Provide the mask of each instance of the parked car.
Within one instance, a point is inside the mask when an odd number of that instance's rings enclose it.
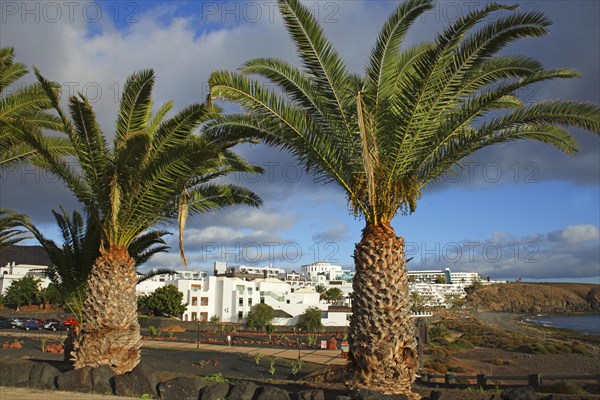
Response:
[[[14,318],[13,321],[13,328],[21,327],[25,321],[25,319],[23,318]]]
[[[25,330],[41,330],[43,326],[42,325],[38,320],[34,319],[29,319],[24,321],[22,325],[20,327]]]
[[[63,323],[59,321],[53,320],[48,322],[46,322],[43,326],[44,330],[61,331],[67,330],[70,328]]]
[[[0,329],[11,329],[15,327],[13,319],[9,318],[1,318],[0,321]]]
[[[79,325],[79,323],[77,319],[75,318],[66,318],[62,323],[68,327],[75,326]]]

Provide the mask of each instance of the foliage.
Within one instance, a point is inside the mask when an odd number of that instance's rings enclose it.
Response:
[[[5,298],[6,303],[15,305],[18,311],[20,306],[26,304],[31,305],[37,296],[41,280],[29,275],[12,282],[10,286],[6,289]]]
[[[274,375],[276,371],[276,366],[275,368],[276,361],[274,358],[270,358],[269,361],[269,368],[268,370],[271,375]]]
[[[330,287],[332,288],[327,289],[325,293],[325,298],[327,301],[334,302],[338,301],[343,300],[344,296],[344,295],[341,289],[334,287]]]
[[[269,338],[269,340],[271,339],[273,334],[275,330],[275,326],[270,323],[267,323],[265,326],[265,331],[267,334]]]
[[[294,376],[295,375],[301,370],[303,363],[301,359],[297,359],[299,360],[293,360],[290,362],[291,372]]]
[[[203,377],[204,380],[208,382],[228,383],[229,381],[228,379],[222,376],[222,373],[216,373],[211,375]]]
[[[431,324],[429,326],[429,335],[432,340],[441,339],[443,339],[449,336],[449,334],[446,327],[443,322],[437,322],[439,323]]]
[[[547,70],[536,60],[529,57],[507,55],[501,52],[506,46],[523,38],[541,37],[547,34],[550,20],[538,11],[517,11],[515,6],[490,3],[455,20],[433,40],[410,46],[403,42],[410,27],[435,5],[432,0],[409,0],[399,4],[381,29],[362,76],[353,74],[329,41],[314,15],[299,0],[280,0],[279,7],[286,28],[294,43],[303,66],[297,67],[283,60],[268,58],[253,59],[242,65],[239,73],[215,70],[209,78],[211,97],[229,100],[242,107],[249,115],[226,115],[208,127],[215,137],[236,136],[250,132],[268,144],[288,150],[323,182],[335,182],[345,191],[353,214],[364,217],[369,224],[389,226],[393,217],[399,212],[406,215],[414,212],[424,186],[441,178],[466,157],[483,148],[517,140],[534,140],[549,144],[572,155],[578,151],[576,141],[563,127],[581,128],[594,133],[600,132],[600,109],[595,105],[579,101],[553,100],[525,104],[518,96],[524,89],[548,80],[579,77],[578,73],[568,69]],[[499,18],[488,18],[502,12]]]
[[[256,365],[259,365],[260,363],[261,358],[262,360],[263,355],[259,352],[258,352],[254,354],[254,358]]]
[[[54,283],[50,283],[47,287],[39,290],[38,295],[41,303],[45,305],[48,304],[61,304],[63,300],[63,295],[59,286]]]
[[[246,324],[249,328],[253,328],[257,330],[262,330],[273,321],[275,314],[274,309],[270,306],[266,304],[260,303],[253,306],[247,317]]]
[[[435,280],[434,281],[435,284],[446,284],[447,282],[445,277],[443,276],[436,276]]]
[[[24,231],[21,229],[17,229],[28,222],[28,218],[25,216],[6,209],[0,208],[0,249],[13,245],[27,238],[28,237],[23,235]]]
[[[61,130],[60,121],[56,116],[46,113],[53,105],[40,84],[28,85],[16,82],[29,72],[24,64],[14,62],[15,52],[14,48],[5,47],[0,49],[0,111],[0,150],[0,170],[10,168],[29,160],[35,162],[37,155],[33,148],[25,143],[22,138],[22,131],[41,138],[41,129]],[[59,156],[70,153],[72,148],[68,140],[55,137],[44,137],[43,142],[47,151]],[[50,88],[56,91],[58,84],[52,83]]]
[[[46,337],[42,337],[40,340],[41,351],[44,352],[45,352],[46,348],[46,344],[48,339]]]
[[[210,322],[214,323],[218,323],[220,321],[220,317],[219,316],[215,314],[216,315],[211,316],[210,321]]]
[[[305,312],[299,316],[296,326],[297,327],[306,331],[307,332],[316,332],[320,330],[322,326],[321,317],[321,310],[316,307],[310,307],[305,310]]]
[[[411,306],[411,310],[414,312],[420,312],[424,310],[425,308],[425,300],[423,296],[416,292],[411,292],[410,294]]]
[[[151,325],[147,327],[148,335],[156,337],[159,337],[161,333],[161,329],[156,327],[152,325]]]
[[[184,313],[187,307],[187,304],[183,304],[183,294],[173,285],[168,284],[158,288],[153,293],[143,300],[144,305],[155,315],[163,315],[178,316]]]
[[[5,297],[4,295],[0,293],[0,306],[4,306],[5,302]]]
[[[465,286],[465,291],[469,296],[473,294],[483,287],[481,280],[475,280],[472,284],[466,287]]]
[[[183,258],[183,231],[189,214],[195,214],[238,204],[259,205],[261,201],[253,192],[235,185],[215,183],[215,179],[234,171],[261,172],[228,149],[241,140],[210,140],[204,135],[194,134],[195,129],[215,115],[218,109],[201,104],[195,104],[184,109],[170,119],[164,118],[174,105],[168,101],[153,115],[151,111],[155,76],[151,69],[132,74],[124,85],[118,118],[115,127],[113,145],[109,146],[105,136],[100,128],[90,102],[82,94],[69,97],[70,120],[60,106],[58,97],[51,84],[36,71],[36,75],[62,121],[62,128],[74,147],[73,158],[77,169],[45,151],[43,143],[34,135],[24,134],[27,143],[39,151],[43,160],[41,166],[61,179],[82,204],[87,215],[96,219],[99,225],[104,249],[129,248],[136,239],[161,222],[177,218],[180,231],[180,250]]]
[[[319,284],[315,286],[315,291],[319,293],[321,299],[325,299],[327,288],[326,286],[322,284]]]

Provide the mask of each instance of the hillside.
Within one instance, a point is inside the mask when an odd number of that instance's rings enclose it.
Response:
[[[469,297],[469,303],[480,310],[520,313],[551,313],[586,312],[600,310],[600,285],[588,284],[553,283],[511,283],[488,286],[481,288]]]

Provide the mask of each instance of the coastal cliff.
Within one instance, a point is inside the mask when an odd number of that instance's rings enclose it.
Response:
[[[549,283],[509,283],[488,286],[480,289],[470,295],[468,301],[477,309],[487,311],[522,313],[559,313],[600,311],[600,285],[591,284]]]

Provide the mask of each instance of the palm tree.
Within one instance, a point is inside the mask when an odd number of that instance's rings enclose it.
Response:
[[[236,137],[250,132],[268,144],[288,150],[323,182],[335,182],[345,191],[354,214],[365,218],[366,225],[354,252],[356,275],[353,282],[352,318],[350,324],[350,351],[356,385],[390,393],[409,393],[418,363],[410,307],[403,238],[397,237],[390,224],[396,215],[414,213],[424,185],[439,179],[464,158],[487,146],[522,139],[538,140],[571,154],[577,153],[577,141],[563,128],[575,126],[598,134],[600,110],[597,106],[576,101],[556,100],[525,104],[514,94],[519,90],[550,79],[578,77],[578,73],[568,69],[545,70],[538,61],[528,57],[497,54],[508,44],[519,38],[545,36],[550,22],[541,12],[518,12],[514,6],[489,4],[458,19],[432,41],[405,48],[403,41],[411,25],[434,6],[432,0],[409,0],[397,6],[380,31],[362,77],[350,73],[308,8],[296,0],[278,0],[279,8],[303,66],[299,67],[278,59],[260,58],[246,62],[239,73],[216,71],[210,76],[211,98],[234,101],[248,113],[223,117],[206,129],[216,137]],[[490,21],[489,16],[501,10],[503,15]]]
[[[327,289],[325,293],[325,299],[330,302],[337,302],[343,299],[344,295],[341,289],[334,287]]]
[[[319,284],[315,286],[315,291],[319,293],[321,299],[324,299],[326,294],[327,289],[325,285],[321,284]]]
[[[231,170],[256,172],[257,168],[250,165],[229,150],[237,141],[210,141],[203,135],[195,135],[194,130],[216,114],[216,110],[204,104],[193,104],[169,119],[164,118],[174,104],[169,101],[152,114],[152,91],[155,80],[154,72],[150,70],[134,73],[125,83],[114,134],[113,146],[109,147],[88,101],[83,95],[69,98],[70,119],[60,107],[58,96],[48,81],[36,71],[37,79],[45,90],[62,122],[62,128],[72,144],[78,168],[74,168],[62,159],[53,155],[35,135],[26,135],[27,143],[39,152],[41,158],[40,165],[60,178],[80,201],[87,215],[97,215],[100,228],[100,256],[94,260],[88,279],[80,332],[75,339],[73,360],[75,367],[109,365],[117,374],[129,371],[139,363],[140,336],[137,312],[135,260],[128,251],[138,238],[157,224],[179,217],[179,226],[183,228],[188,212],[194,214],[236,204],[260,205],[260,200],[253,192],[237,186],[216,183],[211,179]]]
[[[6,169],[19,163],[35,158],[35,150],[23,141],[22,133],[26,131],[41,138],[41,129],[60,130],[60,121],[57,117],[47,113],[52,105],[41,85],[37,84],[31,85],[17,85],[17,81],[28,73],[27,69],[24,64],[14,62],[15,48],[5,47],[0,49],[0,149],[0,169]],[[49,150],[57,155],[70,153],[72,149],[68,140],[61,138],[48,136],[43,138]],[[58,88],[57,84],[52,84],[54,91]]]

